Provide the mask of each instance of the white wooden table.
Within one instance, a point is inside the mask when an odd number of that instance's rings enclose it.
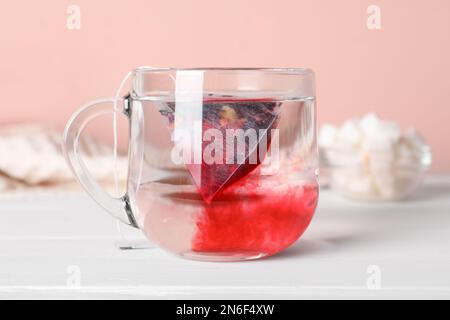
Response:
[[[312,224],[300,241],[286,251],[274,257],[257,261],[233,263],[214,263],[191,261],[172,256],[156,248],[137,250],[118,250],[115,244],[119,239],[115,222],[87,196],[81,193],[65,194],[48,193],[23,195],[0,199],[0,298],[160,298],[232,298],[236,299],[279,298],[289,299],[318,298],[450,298],[450,176],[435,176],[429,178],[415,199],[403,202],[369,203],[347,201],[327,190],[321,192],[318,210]]]

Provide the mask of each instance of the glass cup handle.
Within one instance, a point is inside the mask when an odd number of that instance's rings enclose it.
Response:
[[[113,113],[114,111],[110,104],[121,103],[129,103],[128,97],[124,98],[113,98],[97,100],[85,105],[76,112],[69,120],[64,131],[63,138],[63,152],[74,174],[78,181],[89,195],[99,204],[117,219],[126,224],[138,228],[137,223],[130,209],[129,203],[127,195],[119,198],[113,198],[104,190],[100,186],[95,180],[89,172],[81,157],[81,155],[78,150],[79,137],[88,122],[97,117],[103,115]],[[127,108],[124,108],[124,114],[126,115]]]

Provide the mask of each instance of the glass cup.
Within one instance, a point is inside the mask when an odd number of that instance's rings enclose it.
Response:
[[[68,122],[64,135],[64,152],[77,179],[94,200],[120,221],[140,229],[150,240],[168,251],[188,258],[212,261],[230,261],[256,259],[278,253],[296,241],[309,225],[318,201],[315,91],[313,70],[307,69],[204,68],[192,69],[173,69],[137,68],[132,73],[132,90],[124,97],[94,101],[78,111]],[[129,161],[127,193],[119,198],[112,198],[92,179],[78,152],[78,138],[89,119],[116,111],[110,104],[116,105],[129,120]]]

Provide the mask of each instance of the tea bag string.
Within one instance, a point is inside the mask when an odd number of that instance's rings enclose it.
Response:
[[[117,164],[118,148],[118,139],[117,116],[117,111],[122,112],[122,110],[119,110],[117,106],[118,101],[121,97],[121,93],[126,83],[133,73],[129,71],[122,80],[116,92],[115,97],[113,104],[113,174],[114,184],[116,196],[120,196],[119,189],[119,181]]]
[[[117,164],[118,148],[118,138],[117,117],[117,113],[123,111],[118,108],[117,104],[121,97],[121,93],[127,82],[133,73],[130,70],[124,77],[120,83],[118,88],[114,97],[113,108],[113,176],[115,193],[118,198],[120,196],[119,185],[119,181]],[[116,227],[119,233],[121,239],[124,239],[124,235],[120,225],[119,221],[116,222]]]
[[[133,74],[133,71],[129,71],[124,77],[120,83],[118,88],[114,97],[113,108],[113,176],[115,192],[117,197],[121,196],[120,195],[119,186],[119,181],[117,164],[118,148],[118,138],[117,117],[117,113],[124,111],[118,107],[118,102],[122,96],[121,93],[127,82]],[[121,238],[124,239],[124,235],[122,230],[120,226],[120,222],[118,220],[116,226]],[[146,66],[141,66],[136,69],[144,68],[149,69],[154,69],[154,67]],[[175,81],[175,80],[171,75],[170,77]]]

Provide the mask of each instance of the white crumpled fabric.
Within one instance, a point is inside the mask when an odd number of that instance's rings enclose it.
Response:
[[[14,189],[19,187],[46,186],[52,186],[71,183],[75,181],[74,177],[62,153],[62,132],[50,127],[39,125],[17,125],[0,128],[0,190]],[[125,156],[119,156],[115,167],[113,160],[113,151],[111,147],[96,141],[88,136],[80,137],[80,144],[79,149],[82,153],[84,162],[94,177],[101,182],[114,184],[114,171],[116,167],[119,182],[126,179],[127,160]]]

